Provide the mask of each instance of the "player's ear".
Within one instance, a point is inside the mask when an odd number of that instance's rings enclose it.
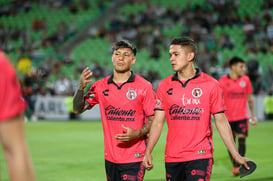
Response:
[[[194,52],[189,52],[187,56],[188,60],[188,61],[192,61],[193,60],[195,55]]]
[[[136,59],[135,55],[132,59],[132,64],[135,64],[136,60]]]

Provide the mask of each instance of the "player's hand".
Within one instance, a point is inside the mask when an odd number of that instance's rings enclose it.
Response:
[[[252,161],[251,160],[245,157],[243,157],[239,155],[240,156],[238,156],[234,158],[236,162],[240,164],[241,165],[242,165],[247,169],[249,169],[249,166],[247,164],[248,161]]]
[[[144,158],[143,161],[143,166],[144,166],[146,170],[151,171],[149,170],[153,169],[152,159],[152,155],[149,153],[145,152]]]
[[[83,90],[87,85],[89,83],[93,81],[90,79],[92,77],[93,73],[87,66],[82,72],[79,85],[79,89]]]
[[[252,118],[250,122],[252,126],[256,127],[258,125],[258,121],[256,117],[255,116],[253,117]]]
[[[118,134],[114,137],[118,140],[124,142],[130,141],[134,139],[138,138],[139,131],[123,125],[121,126],[125,129],[124,130],[123,134]]]

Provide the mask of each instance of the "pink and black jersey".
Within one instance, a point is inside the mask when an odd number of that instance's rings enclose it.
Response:
[[[248,94],[252,94],[253,90],[252,87],[251,82],[248,76],[244,75],[237,79],[231,79],[228,74],[223,76],[223,77],[219,79],[219,82],[223,90],[223,93],[227,110],[225,113],[227,117],[227,119],[231,122],[237,121],[245,119],[248,119],[249,115],[248,116],[247,100],[248,102],[247,96]]]
[[[165,162],[184,162],[199,159],[212,158],[212,154],[214,149],[212,139],[213,130],[212,126],[211,115],[216,113],[225,111],[225,107],[222,94],[222,91],[217,81],[211,77],[204,73],[200,73],[198,68],[197,73],[195,77],[184,82],[179,81],[177,73],[164,79],[159,85],[157,92],[157,98],[158,102],[156,106],[156,109],[165,111],[167,121],[168,129],[167,142],[165,152]]]
[[[22,96],[19,81],[17,77],[15,69],[4,54],[4,53],[0,51],[0,122],[6,120],[10,119],[18,115],[25,110],[26,110],[27,106],[27,105]]]
[[[132,72],[132,73],[128,81],[119,86],[113,82],[113,76],[109,76],[94,83],[85,96],[85,100],[92,106],[99,103],[100,107],[104,133],[105,157],[106,160],[114,163],[125,163],[138,162],[143,160],[144,152],[146,148],[146,136],[127,142],[121,142],[115,139],[115,134],[121,134],[125,131],[121,125],[127,126],[136,129],[140,129],[147,121],[147,116],[150,116],[154,114],[155,100],[155,95],[151,83]]]

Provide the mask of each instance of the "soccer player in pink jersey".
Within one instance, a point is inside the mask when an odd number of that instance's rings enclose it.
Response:
[[[131,71],[131,67],[136,61],[136,55],[137,51],[135,46],[130,42],[126,40],[115,42],[112,48],[113,52],[112,59],[114,69],[113,74],[102,79],[94,83],[85,95],[84,93],[84,89],[92,80],[92,72],[87,68],[82,71],[79,88],[74,97],[73,103],[74,111],[77,114],[92,108],[95,104],[99,104],[100,108],[104,134],[105,158],[105,164],[107,180],[116,181],[130,180],[131,181],[139,181],[143,180],[145,170],[142,161],[144,157],[144,153],[146,148],[147,137],[153,117],[155,105],[156,104],[155,95],[151,83]]]
[[[226,146],[238,163],[243,164],[248,170],[249,168],[246,162],[250,160],[243,157],[237,151],[232,135],[230,126],[225,116],[225,106],[221,88],[216,80],[193,66],[197,55],[197,47],[195,43],[192,39],[185,37],[180,38],[176,38],[171,41],[169,52],[171,65],[175,73],[161,81],[157,90],[157,103],[155,111],[155,117],[152,123],[149,135],[149,139],[144,158],[143,163],[147,171],[153,168],[151,153],[159,138],[166,118],[168,127],[165,155],[166,181],[191,181],[210,180],[213,162],[213,143],[212,136],[213,132],[212,123],[212,116],[213,114],[216,126]]]
[[[256,126],[258,123],[254,110],[254,105],[252,93],[253,91],[250,79],[245,73],[245,64],[244,60],[238,57],[234,57],[229,61],[230,73],[227,75],[225,75],[218,80],[223,90],[223,93],[227,109],[225,113],[231,127],[234,139],[235,141],[238,136],[238,150],[240,155],[244,156],[246,151],[246,138],[248,134],[248,129],[249,125],[248,122],[249,116],[247,104],[248,103],[250,109],[252,122],[251,122],[253,126]],[[233,168],[231,173],[235,176],[237,176],[240,174],[239,169],[239,164],[233,159],[230,154],[233,164]]]
[[[25,138],[24,127],[24,112],[27,107],[26,103],[23,99],[18,79],[14,68],[4,53],[0,49],[0,115],[0,140],[2,144],[4,153],[5,154],[9,170],[10,180],[13,181],[34,181],[35,179],[34,172],[30,156],[28,150]]]

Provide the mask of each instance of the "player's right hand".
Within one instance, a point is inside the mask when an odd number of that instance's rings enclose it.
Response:
[[[152,158],[151,154],[149,153],[145,153],[143,161],[144,168],[149,171],[152,169],[153,169]]]
[[[243,157],[241,155],[237,155],[239,156],[234,157],[235,161],[241,165],[243,165],[248,171],[249,167],[247,164],[248,161],[251,161],[249,158]]]
[[[92,77],[93,73],[87,66],[82,72],[80,80],[79,89],[83,90],[87,85],[89,82],[93,82],[92,81],[90,78]]]

